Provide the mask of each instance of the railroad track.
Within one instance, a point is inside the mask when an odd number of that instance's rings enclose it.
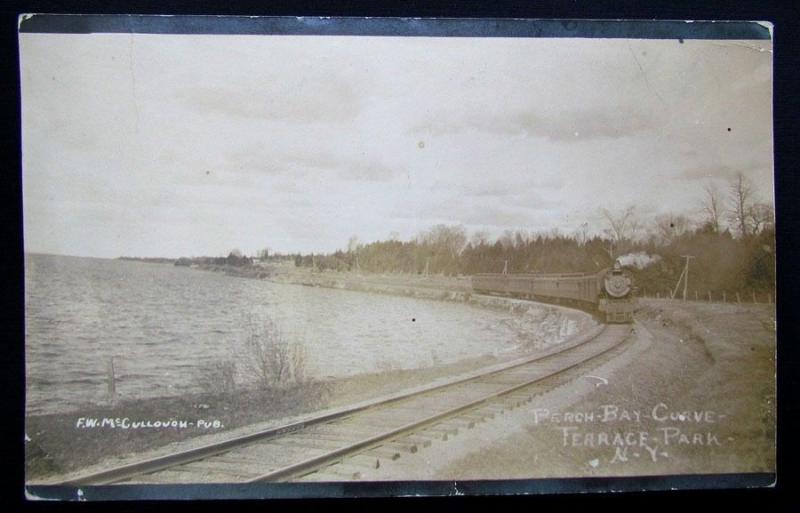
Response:
[[[547,353],[467,375],[444,384],[419,389],[282,426],[200,447],[77,477],[59,484],[70,485],[196,483],[249,483],[300,480],[343,481],[359,479],[362,473],[407,454],[414,453],[434,443],[440,443],[466,429],[528,402],[559,378],[575,372],[617,349],[629,338],[631,327],[626,325],[599,327],[568,345],[556,348]]]

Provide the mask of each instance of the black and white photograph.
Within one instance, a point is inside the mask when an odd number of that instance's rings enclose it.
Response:
[[[72,490],[66,499],[81,500],[86,486],[444,482],[489,481],[677,476],[759,476],[748,485],[770,486],[776,474],[776,255],[773,150],[773,50],[770,23],[741,23],[729,31],[719,22],[701,37],[669,37],[652,21],[653,36],[558,37],[539,34],[500,33],[325,32],[348,22],[334,19],[290,19],[307,31],[276,30],[271,33],[125,30],[36,30],[44,15],[20,17],[25,333],[25,478],[28,499],[45,498],[42,489]],[[415,28],[425,20],[396,20],[402,26]]]

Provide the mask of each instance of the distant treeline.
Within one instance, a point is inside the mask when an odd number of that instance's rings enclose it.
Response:
[[[202,266],[214,265],[219,266],[230,266],[239,267],[252,265],[253,261],[251,257],[244,256],[234,251],[230,253],[227,257],[181,257],[174,262],[174,265],[179,266],[189,266],[193,265]]]
[[[723,292],[769,292],[774,296],[775,278],[775,252],[774,210],[770,204],[755,201],[752,187],[741,174],[731,181],[727,196],[710,186],[704,188],[706,195],[697,212],[690,214],[664,214],[648,220],[641,217],[633,205],[617,211],[603,209],[599,213],[606,227],[601,234],[588,234],[588,223],[569,235],[555,230],[545,233],[506,230],[500,237],[492,238],[485,232],[468,233],[463,226],[438,225],[409,241],[398,240],[396,235],[387,240],[361,244],[355,236],[350,239],[346,249],[326,254],[273,254],[268,250],[260,250],[255,260],[234,249],[227,257],[180,258],[174,265],[249,266],[256,260],[263,262],[294,261],[295,266],[322,271],[354,271],[379,273],[434,274],[453,276],[504,272],[519,273],[592,272],[610,267],[617,259],[632,271],[640,291],[655,295],[674,290],[685,265],[685,256],[691,256],[688,292],[705,298],[710,290],[716,298]]]
[[[295,256],[295,265],[324,270],[359,270],[364,272],[460,275],[507,272],[517,273],[589,272],[610,267],[618,257],[633,272],[640,290],[663,294],[675,286],[684,267],[684,255],[691,255],[689,289],[691,295],[697,290],[702,297],[709,291],[773,291],[775,278],[774,231],[771,227],[746,237],[735,238],[729,231],[715,232],[705,227],[684,232],[667,240],[651,237],[644,240],[615,240],[598,236],[582,240],[578,237],[554,233],[529,235],[523,232],[507,233],[491,242],[478,234],[468,242],[464,228],[439,226],[412,241],[383,241],[362,245],[351,251],[338,251],[332,254]]]
[[[367,272],[458,275],[501,272],[518,273],[589,272],[609,267],[618,259],[633,272],[640,291],[663,294],[675,287],[684,268],[686,255],[691,256],[688,289],[690,295],[704,296],[708,293],[760,291],[774,293],[775,269],[775,252],[774,210],[770,203],[757,202],[752,185],[741,174],[732,179],[726,195],[709,185],[704,187],[705,197],[696,212],[688,214],[664,214],[645,220],[633,205],[614,212],[603,208],[599,213],[606,227],[600,235],[588,233],[588,223],[569,235],[556,230],[546,233],[508,231],[493,240],[486,232],[468,234],[462,226],[439,225],[409,241],[391,240],[360,244],[354,236],[346,249],[323,255],[294,255],[295,265],[323,270],[358,270]]]
[[[168,264],[173,263],[176,261],[175,259],[158,257],[131,257],[123,256],[118,258],[118,260],[132,261],[136,261],[148,263],[153,263]]]

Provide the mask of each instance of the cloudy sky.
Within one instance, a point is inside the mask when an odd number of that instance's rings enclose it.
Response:
[[[751,178],[762,201],[772,199],[772,49],[770,41],[634,40],[289,36],[77,35],[21,34],[25,246],[27,251],[102,257],[220,255],[238,247],[248,254],[266,246],[280,252],[326,252],[345,247],[352,234],[364,242],[387,238],[393,231],[405,240],[437,223],[461,224],[471,232],[484,229],[496,236],[506,229],[572,231],[586,221],[593,231],[603,227],[597,210],[637,205],[642,216],[698,210],[704,184],[713,183],[723,191],[737,171]]]

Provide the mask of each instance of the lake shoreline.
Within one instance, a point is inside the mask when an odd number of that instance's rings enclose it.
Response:
[[[114,403],[98,401],[76,406],[68,411],[26,415],[26,475],[29,480],[47,479],[96,465],[110,465],[154,451],[164,450],[172,444],[193,442],[224,435],[233,430],[266,422],[277,421],[339,405],[349,404],[497,363],[537,351],[571,338],[597,325],[589,314],[552,305],[540,305],[517,299],[472,294],[467,287],[468,279],[437,276],[391,276],[354,273],[316,273],[299,271],[292,268],[266,276],[256,274],[236,277],[271,281],[277,284],[306,286],[460,303],[511,314],[511,319],[535,328],[526,344],[510,352],[472,356],[448,362],[434,360],[419,367],[379,368],[349,376],[329,377],[262,390],[240,383],[234,392],[191,392],[152,397],[127,397]],[[228,268],[192,269],[205,272],[213,271],[231,274]]]
[[[342,290],[429,300],[462,303],[495,310],[517,312],[528,308],[532,303],[545,305],[566,312],[578,312],[589,317],[590,313],[551,303],[543,303],[504,296],[489,295],[473,293],[470,276],[450,276],[440,275],[373,273],[346,271],[319,271],[287,265],[257,266],[237,266],[208,264],[192,267],[202,271],[223,273],[233,277],[262,280],[273,283]]]

